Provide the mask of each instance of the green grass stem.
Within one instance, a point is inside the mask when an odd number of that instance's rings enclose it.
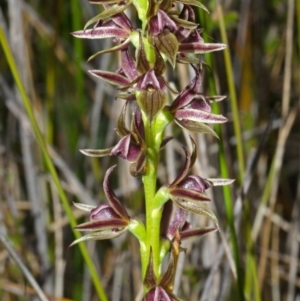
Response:
[[[31,124],[34,133],[39,146],[43,154],[46,166],[55,184],[65,212],[68,218],[70,224],[72,228],[75,238],[80,238],[80,233],[73,229],[76,225],[76,221],[73,215],[72,211],[65,193],[61,185],[58,175],[49,155],[45,141],[43,136],[40,130],[36,120],[34,114],[31,104],[24,87],[15,62],[7,41],[3,31],[0,27],[0,42],[1,44],[8,63],[14,79],[21,96],[23,103]],[[99,299],[103,301],[108,301],[100,280],[94,265],[85,245],[80,242],[79,247],[86,264],[88,268],[93,282],[98,295]]]
[[[228,84],[232,113],[235,137],[237,142],[236,146],[237,148],[237,157],[239,168],[239,173],[240,181],[242,182],[244,176],[245,168],[242,137],[241,132],[241,126],[239,114],[238,109],[236,91],[234,81],[233,71],[230,53],[228,46],[224,51],[224,56],[226,73],[226,77]],[[222,42],[227,45],[229,45],[226,30],[222,6],[217,2],[217,9],[219,25],[221,36]]]
[[[233,251],[233,253],[237,274],[237,283],[239,294],[240,301],[244,301],[245,299],[244,295],[243,280],[243,276],[240,264],[239,251],[237,237],[235,228],[234,224],[233,201],[230,190],[230,186],[222,186],[225,203],[226,215],[230,233],[230,239]],[[224,178],[229,178],[229,172],[227,167],[226,156],[221,142],[219,145],[219,160],[221,176]],[[217,95],[217,93],[214,80],[212,76],[209,76],[209,85],[210,91],[213,95]],[[221,127],[218,123],[215,127],[216,132],[220,138],[220,141],[222,141],[222,134]],[[220,110],[218,104],[215,103],[211,106],[215,114],[220,114]],[[211,54],[206,54],[206,61],[210,67],[212,65],[212,58]]]

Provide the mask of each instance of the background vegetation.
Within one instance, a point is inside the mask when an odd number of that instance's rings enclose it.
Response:
[[[36,292],[12,257],[13,249],[51,300],[106,300],[102,291],[103,287],[109,300],[119,301],[141,300],[138,244],[131,235],[108,241],[86,243],[90,256],[88,270],[79,247],[67,248],[75,238],[69,223],[82,222],[86,217],[71,205],[75,201],[95,205],[104,200],[102,182],[105,170],[115,162],[116,158],[92,159],[79,154],[79,148],[105,148],[113,145],[116,140],[114,129],[123,102],[114,100],[117,92],[113,87],[93,78],[87,73],[88,69],[116,70],[118,58],[111,55],[102,55],[86,64],[87,57],[111,44],[110,40],[93,41],[74,39],[69,32],[82,29],[86,21],[99,12],[100,6],[90,5],[87,0],[62,1],[14,0],[1,0],[0,7],[1,48],[0,53],[0,236],[0,299],[4,301],[25,300],[36,300]],[[228,50],[202,58],[212,67],[204,72],[203,89],[207,95],[227,95],[227,99],[213,108],[229,118],[229,122],[217,130],[221,136],[221,140],[202,135],[196,137],[200,154],[194,172],[204,177],[228,177],[237,179],[231,188],[211,190],[212,205],[220,221],[220,232],[208,235],[201,240],[184,245],[188,250],[182,255],[175,286],[183,300],[224,300],[239,301],[238,290],[243,287],[246,300],[300,301],[300,270],[299,266],[300,218],[300,124],[298,112],[300,89],[300,0],[242,0],[204,1],[210,13],[196,12],[206,42],[222,41],[228,44]],[[113,186],[125,204],[143,217],[143,196],[140,180],[132,178],[124,161],[118,160],[118,173]],[[184,162],[179,142],[173,141],[167,148],[163,156],[158,179],[160,183],[170,182]],[[185,87],[190,76],[190,69],[182,67],[168,71],[169,80],[177,87]],[[179,136],[178,127],[168,128],[168,134],[176,136],[181,143],[188,144],[187,135]],[[95,289],[91,277],[91,268],[95,268],[102,283]],[[38,134],[25,95],[29,98],[37,124],[43,135],[43,139]],[[16,86],[16,69],[26,90],[20,94]],[[208,222],[202,218],[191,216],[191,223],[204,225]],[[13,54],[17,69],[9,62],[8,53]],[[132,20],[136,19],[135,10],[130,10],[129,14]],[[10,48],[5,50],[6,39]]]

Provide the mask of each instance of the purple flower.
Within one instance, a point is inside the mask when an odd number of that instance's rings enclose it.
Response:
[[[166,57],[168,61],[172,64],[173,68],[175,67],[175,62],[190,63],[191,59],[186,57],[185,53],[201,54],[221,50],[226,48],[226,45],[221,43],[205,43],[203,39],[200,35],[200,30],[196,30],[198,25],[195,22],[195,15],[193,10],[190,5],[200,7],[205,9],[205,7],[197,1],[182,1],[183,7],[179,15],[171,13],[170,12],[172,8],[172,2],[166,5],[166,1],[161,3],[160,7],[154,9],[155,4],[150,2],[150,7],[153,10],[147,14],[150,19],[149,25],[150,23],[149,30],[153,38],[153,43],[160,53]]]
[[[140,176],[144,174],[145,170],[146,156],[147,148],[145,142],[144,126],[142,121],[141,112],[138,107],[134,110],[132,121],[131,130],[127,130],[125,123],[126,110],[127,106],[127,102],[126,102],[119,117],[118,126],[116,130],[118,134],[121,138],[115,146],[111,148],[99,150],[85,149],[79,151],[88,156],[95,157],[101,157],[109,155],[114,156],[118,156],[130,162],[131,164],[130,171],[133,176]]]
[[[176,236],[177,231],[179,231],[180,237],[180,241],[191,238],[198,238],[203,236],[208,233],[213,232],[218,230],[218,227],[192,228],[190,223],[186,221],[187,216],[187,212],[181,208],[176,207],[174,211],[173,206],[174,208],[172,201],[168,201],[165,205],[163,211],[162,223],[161,228],[162,232],[161,234],[163,238],[167,239],[171,242],[173,242]]]
[[[85,149],[79,150],[84,154],[91,157],[101,157],[110,155],[111,156],[118,156],[126,160],[131,163],[130,168],[130,173],[135,177],[144,175],[145,171],[146,158],[147,148],[145,141],[144,125],[142,121],[141,111],[138,106],[134,111],[131,126],[131,130],[127,129],[125,122],[126,110],[127,106],[127,102],[126,102],[119,117],[118,126],[116,130],[119,136],[121,137],[119,141],[115,146],[110,148],[97,150],[89,149]],[[161,149],[173,138],[171,137],[165,137],[161,145]]]
[[[212,186],[225,185],[231,184],[234,181],[230,179],[204,179],[200,176],[188,175],[189,170],[193,165],[195,161],[196,157],[196,146],[192,138],[193,147],[193,151],[191,155],[186,148],[187,147],[182,146],[185,153],[186,160],[183,169],[172,183],[168,187],[169,194],[172,201],[179,207],[185,210],[198,214],[203,215],[210,219],[218,226],[218,220],[213,212],[205,203],[211,200],[204,194],[205,190]]]
[[[95,56],[106,53],[122,50],[126,49],[130,43],[130,36],[133,30],[133,26],[131,22],[123,11],[127,8],[130,3],[129,1],[126,5],[117,6],[113,6],[103,5],[106,9],[99,15],[95,17],[88,22],[83,30],[77,31],[72,33],[72,35],[79,38],[94,39],[113,38],[113,42],[121,42],[113,47],[98,52],[89,58],[89,60],[93,59]],[[90,29],[86,29],[89,25],[96,22],[94,27]],[[103,19],[106,19],[111,16],[111,20],[104,22]]]
[[[205,43],[203,39],[200,35],[200,31],[196,29],[189,34],[187,38],[182,41],[180,43],[178,51],[182,53],[188,53],[201,54],[222,50],[226,48],[226,44],[218,43]]]
[[[130,86],[136,81],[138,77],[138,73],[136,69],[135,62],[129,53],[128,49],[126,48],[121,50],[121,68],[115,71],[117,72],[112,72],[100,70],[90,70],[89,72],[93,75],[102,79],[110,83],[111,84],[116,85],[121,87],[125,87]]]
[[[202,133],[210,133],[217,137],[215,132],[208,126],[203,123],[223,123],[227,121],[227,118],[221,115],[218,115],[211,113],[211,109],[210,100],[219,101],[225,98],[224,96],[220,96],[212,98],[207,97],[200,93],[201,79],[201,74],[199,70],[193,65],[192,66],[196,74],[196,75],[180,94],[174,100],[171,106],[170,105],[170,110],[174,117],[175,122],[182,127],[187,129],[193,132]]]
[[[79,225],[75,227],[76,230],[83,231],[92,231],[92,233],[85,235],[78,239],[74,241],[71,245],[72,246],[77,243],[88,240],[98,240],[109,239],[117,237],[124,233],[127,229],[130,222],[130,218],[126,210],[121,204],[112,189],[110,185],[109,180],[110,175],[116,166],[116,165],[108,169],[105,176],[103,186],[104,192],[108,200],[109,205],[105,205],[93,206],[84,204],[76,203],[73,204],[78,208],[90,212],[90,221]]]

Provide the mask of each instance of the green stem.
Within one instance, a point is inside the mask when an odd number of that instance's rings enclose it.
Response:
[[[159,154],[163,136],[163,132],[166,127],[173,119],[173,117],[167,109],[158,113],[156,117],[151,124],[146,116],[143,112],[143,120],[145,131],[145,140],[147,147],[147,160],[146,173],[143,178],[145,198],[146,216],[146,237],[147,250],[145,255],[141,253],[142,263],[142,274],[144,279],[149,260],[150,248],[152,249],[153,263],[153,267],[156,277],[159,278],[161,271],[160,272],[161,260],[160,252],[161,247],[160,234],[160,227],[163,207],[162,200],[165,196],[163,190],[156,200],[155,198],[156,194],[157,168],[159,161]]]
[[[156,276],[159,277],[160,255],[160,222],[161,214],[155,215],[154,217],[153,212],[158,208],[155,208],[154,199],[156,192],[156,187],[157,169],[159,158],[159,151],[160,141],[155,141],[156,135],[155,126],[150,124],[146,117],[144,118],[145,132],[146,143],[148,147],[147,164],[147,172],[143,179],[145,195],[146,213],[147,251],[147,253],[150,254],[150,248],[152,248],[153,264],[153,268]],[[146,266],[142,268],[145,270]],[[149,260],[149,254],[147,259]]]

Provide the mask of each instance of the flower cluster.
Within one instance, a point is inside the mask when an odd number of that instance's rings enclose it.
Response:
[[[112,48],[101,50],[90,58],[109,52],[120,52],[121,66],[114,72],[103,70],[90,70],[91,74],[118,87],[120,93],[117,97],[126,101],[119,117],[116,132],[120,138],[116,145],[106,149],[95,150],[89,149],[80,150],[86,155],[94,157],[111,156],[118,156],[130,162],[130,172],[135,177],[142,177],[145,190],[146,225],[136,219],[129,216],[109,185],[109,178],[114,168],[112,166],[106,173],[103,188],[109,204],[93,207],[82,204],[74,204],[79,208],[90,212],[90,221],[75,227],[79,230],[92,232],[75,241],[73,244],[90,239],[97,240],[117,237],[128,230],[138,238],[141,247],[142,271],[146,293],[144,297],[144,301],[179,300],[172,292],[174,278],[181,241],[188,238],[198,237],[218,229],[218,220],[206,203],[210,201],[204,191],[212,186],[230,184],[232,180],[212,179],[204,179],[189,173],[197,157],[196,145],[191,137],[194,150],[190,153],[186,147],[182,147],[185,154],[185,163],[182,170],[173,182],[156,190],[156,175],[160,151],[172,137],[163,137],[164,128],[173,121],[181,127],[191,132],[216,134],[208,124],[227,122],[223,115],[216,115],[211,112],[211,102],[223,100],[223,96],[209,97],[200,92],[202,77],[202,61],[194,55],[225,49],[226,45],[218,43],[205,43],[201,35],[201,30],[195,22],[193,6],[206,10],[204,6],[196,0],[164,0],[160,1],[150,0],[90,0],[95,4],[102,4],[104,8],[102,12],[87,23],[84,29],[73,33],[75,37],[93,39],[112,38],[115,44]],[[164,76],[168,63],[175,69],[177,63],[190,65],[196,75],[179,94],[167,81]],[[188,212],[204,215],[215,223],[215,227],[199,228],[193,229],[186,219]],[[132,5],[134,6],[142,23],[142,28],[136,28],[124,11]],[[125,117],[129,102],[136,102],[136,108],[132,111],[131,126],[127,127]],[[171,254],[167,270],[163,274],[160,265],[169,251]],[[87,29],[93,24],[93,28]]]

